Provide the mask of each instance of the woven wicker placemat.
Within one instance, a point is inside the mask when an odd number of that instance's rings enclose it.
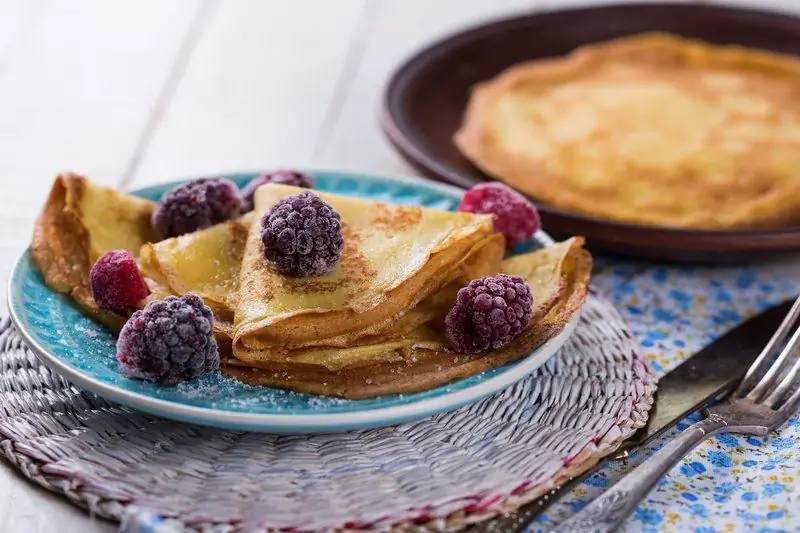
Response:
[[[220,531],[305,530],[372,527],[385,529],[401,524],[436,530],[456,529],[534,500],[568,478],[588,469],[646,422],[656,382],[638,355],[637,346],[611,304],[592,294],[584,307],[578,328],[564,349],[533,375],[493,397],[458,410],[400,426],[334,435],[288,436],[222,431],[164,420],[113,405],[88,392],[77,389],[42,365],[27,349],[7,318],[0,322],[0,433],[3,455],[33,481],[89,509],[93,514],[133,524],[137,530],[161,516],[169,530],[196,529]]]

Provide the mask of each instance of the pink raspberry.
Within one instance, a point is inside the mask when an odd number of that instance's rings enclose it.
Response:
[[[503,234],[509,247],[525,242],[540,228],[540,220],[538,212],[535,206],[523,196],[504,184],[493,182],[475,185],[465,194],[457,211],[494,215],[494,230]]]
[[[500,274],[492,277],[483,277],[472,281],[465,287],[459,290],[455,303],[445,318],[446,335],[452,350],[461,353],[478,353],[500,348],[509,344],[529,325],[533,301],[529,286],[522,277]]]
[[[139,303],[149,295],[150,291],[140,272],[137,264],[132,254],[126,250],[114,250],[105,254],[97,260],[90,272],[90,283],[93,297],[100,308],[106,310],[124,314],[128,311],[136,309]]]

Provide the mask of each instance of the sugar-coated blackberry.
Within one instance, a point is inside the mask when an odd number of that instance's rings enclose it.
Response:
[[[146,298],[151,292],[144,279],[132,254],[126,250],[115,250],[106,253],[97,260],[90,271],[90,284],[93,297],[99,308],[122,314],[137,309],[140,302]]]
[[[310,191],[304,192],[284,198],[275,203],[262,219],[262,240],[267,259],[284,275],[296,277],[317,276],[331,272],[340,259],[343,246],[343,237],[339,214],[326,202]]]
[[[257,188],[268,183],[274,183],[304,188],[313,189],[315,185],[314,179],[309,175],[298,171],[288,170],[281,170],[276,172],[266,173],[250,181],[242,190],[243,212],[248,212],[254,210],[254,195]]]
[[[156,382],[165,385],[174,385],[183,380],[197,378],[205,372],[219,369],[220,360],[218,348],[213,332],[213,314],[197,295],[189,294],[181,297],[169,296],[162,300],[150,302],[144,309],[135,312],[124,326],[117,341],[117,357],[121,364],[123,371],[127,376]]]
[[[467,286],[459,290],[456,301],[445,318],[446,335],[452,350],[461,353],[478,353],[500,348],[507,345],[529,325],[533,301],[529,286],[521,277],[501,274],[496,276],[479,278],[470,282]]]
[[[541,224],[538,211],[532,203],[520,194],[506,185],[496,182],[475,185],[464,196],[457,210],[467,212],[493,215],[495,230],[505,236],[507,245],[512,246],[525,242],[540,228]]]
[[[152,225],[165,238],[173,237],[199,230],[240,216],[242,209],[242,200],[235,184],[229,180],[221,178],[200,178],[177,187],[165,193],[157,205],[152,216]]]

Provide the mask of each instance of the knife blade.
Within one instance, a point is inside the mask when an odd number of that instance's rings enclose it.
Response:
[[[659,379],[654,405],[650,412],[647,425],[622,445],[616,454],[603,459],[591,469],[538,499],[521,507],[513,512],[472,526],[469,531],[476,533],[522,533],[538,515],[547,509],[551,503],[570,491],[578,484],[605,466],[607,462],[625,457],[634,448],[645,445],[662,434],[688,415],[726,395],[739,381],[789,311],[792,301],[787,301],[749,319],[722,336]]]

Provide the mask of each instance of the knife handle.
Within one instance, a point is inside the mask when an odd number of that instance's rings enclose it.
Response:
[[[610,533],[618,530],[620,526],[652,488],[665,475],[685,456],[708,437],[725,429],[728,424],[718,415],[712,415],[694,424],[675,437],[621,480],[575,515],[557,526],[552,532],[563,533],[581,532],[592,533]]]

